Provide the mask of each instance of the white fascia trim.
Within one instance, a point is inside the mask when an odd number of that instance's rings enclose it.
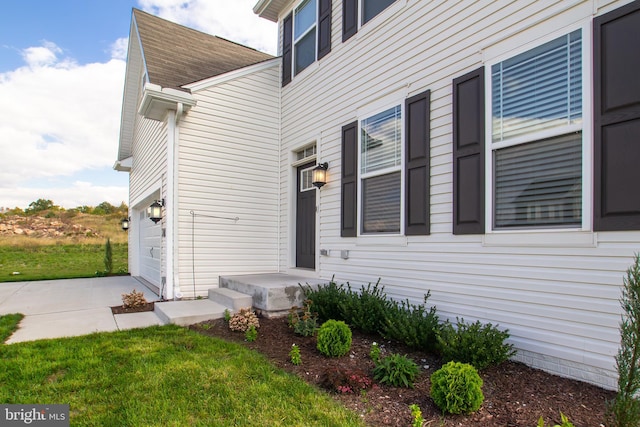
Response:
[[[137,112],[146,118],[156,120],[163,120],[168,110],[178,110],[178,104],[183,104],[184,114],[192,107],[196,105],[196,101],[190,93],[185,92],[170,88],[163,88],[157,84],[149,83],[144,84],[142,101]]]
[[[278,57],[249,66],[220,75],[208,78],[207,79],[192,83],[182,86],[183,88],[188,89],[192,92],[194,92],[209,88],[216,85],[232,80],[248,75],[272,68],[280,66],[281,59]]]
[[[131,172],[133,157],[131,156],[126,158],[125,159],[116,161],[113,167],[114,170],[121,172]]]
[[[274,7],[274,0],[259,0],[253,8],[253,12],[260,17],[268,20],[273,22],[277,22],[278,17],[273,8],[278,7],[277,3]]]

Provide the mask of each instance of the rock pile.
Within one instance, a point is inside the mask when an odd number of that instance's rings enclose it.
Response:
[[[59,218],[47,218],[36,216],[31,217],[13,216],[0,218],[0,236],[18,236],[22,235],[31,237],[46,238],[69,237],[100,237],[99,233],[94,230],[85,227],[79,224],[72,224],[61,221]]]

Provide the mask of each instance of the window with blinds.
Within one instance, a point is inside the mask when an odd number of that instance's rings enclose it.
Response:
[[[493,205],[493,228],[521,228],[580,227],[582,223],[582,80],[581,30],[577,30],[524,53],[492,66],[491,86],[492,113],[493,171],[494,196]]]
[[[360,176],[362,184],[361,199],[362,210],[361,214],[362,222],[361,229],[362,233],[400,233],[401,203],[402,122],[401,106],[399,105],[360,121]]]

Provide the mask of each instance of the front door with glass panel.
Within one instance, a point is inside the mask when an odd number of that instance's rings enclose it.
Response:
[[[296,258],[295,263],[296,267],[301,268],[315,269],[315,236],[316,232],[315,228],[316,220],[316,188],[312,185],[313,175],[314,162],[297,167],[296,216]]]

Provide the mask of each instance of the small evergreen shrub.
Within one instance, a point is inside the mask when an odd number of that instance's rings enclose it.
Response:
[[[623,287],[620,302],[623,311],[619,327],[621,340],[619,349],[615,358],[618,375],[618,383],[616,396],[613,400],[607,403],[607,420],[612,427],[637,427],[640,419],[640,401],[638,397],[640,393],[640,254],[634,254],[634,264],[627,269],[626,275],[623,279]]]
[[[485,399],[482,390],[483,382],[475,368],[469,364],[457,362],[449,362],[440,369],[432,374],[431,379],[431,396],[437,406],[445,413],[458,414],[475,412],[479,409]]]
[[[259,326],[259,321],[254,311],[250,308],[242,308],[234,315],[233,315],[229,321],[229,328],[234,331],[245,332],[252,326],[257,329]]]
[[[479,321],[471,324],[465,323],[463,319],[457,319],[457,328],[448,321],[443,325],[437,335],[438,348],[444,362],[453,361],[472,364],[476,369],[482,369],[491,365],[497,365],[507,360],[516,353],[512,344],[503,343],[509,336],[508,330],[501,331],[490,323],[484,325]]]
[[[362,370],[351,370],[341,367],[329,367],[321,374],[320,381],[320,385],[325,388],[332,391],[343,394],[366,391],[372,387],[373,382]]]
[[[413,384],[420,371],[416,363],[407,357],[399,354],[392,354],[380,360],[373,370],[373,375],[375,380],[381,383],[399,387],[408,387],[413,388]]]
[[[112,246],[109,238],[107,238],[105,246],[105,252],[104,261],[105,269],[105,273],[110,274],[113,272],[113,263]]]
[[[318,329],[318,317],[317,313],[312,313],[311,308],[312,300],[305,300],[303,310],[295,306],[289,310],[288,319],[289,326],[294,329],[294,333],[307,337],[315,335],[315,334]]]
[[[312,301],[313,306],[318,315],[318,317],[321,321],[334,320],[345,320],[340,309],[340,303],[344,300],[346,293],[343,285],[338,285],[332,278],[331,282],[324,285],[320,285],[315,289],[308,285],[304,286],[300,285],[304,294],[306,299]]]
[[[380,333],[385,324],[388,316],[388,312],[392,309],[393,305],[384,292],[384,286],[380,286],[380,278],[374,286],[369,285],[361,287],[360,292],[353,291],[349,284],[345,297],[340,304],[340,307],[345,321],[354,327],[366,333]]]
[[[401,342],[410,347],[431,352],[435,350],[437,343],[437,335],[440,327],[438,317],[434,306],[427,308],[426,302],[430,296],[430,290],[424,297],[424,303],[417,305],[410,304],[408,300],[399,302],[395,301],[391,302],[391,307],[387,311],[387,316],[383,327],[381,333],[385,338],[395,340]]]
[[[332,320],[327,320],[319,329],[317,337],[317,348],[323,355],[331,357],[339,357],[344,355],[350,350],[352,341],[352,333],[348,325],[342,321]]]

